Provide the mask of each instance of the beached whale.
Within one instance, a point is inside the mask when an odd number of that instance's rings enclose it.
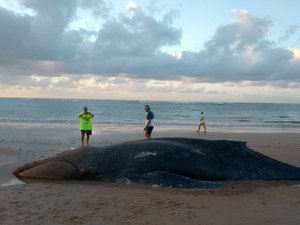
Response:
[[[257,180],[300,179],[300,168],[295,167],[278,161],[261,154],[250,149],[246,146],[246,142],[242,142],[222,140],[207,140],[183,138],[156,138],[158,139],[133,141],[101,147],[95,147],[81,148],[67,151],[43,160],[27,164],[18,168],[13,172],[15,176],[24,181],[29,183],[33,179],[68,179],[97,180],[113,182],[119,181],[164,186],[190,188],[215,188],[222,187],[222,184],[215,181],[240,180]]]

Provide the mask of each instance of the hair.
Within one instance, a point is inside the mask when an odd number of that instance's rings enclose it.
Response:
[[[150,110],[150,106],[149,105],[145,105],[145,109],[146,107],[149,111]]]
[[[88,107],[86,106],[84,106],[83,109],[88,109]]]

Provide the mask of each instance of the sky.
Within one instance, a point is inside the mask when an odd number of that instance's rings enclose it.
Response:
[[[203,0],[199,1],[169,0],[137,0],[133,1],[115,0],[0,0],[0,97],[58,98],[89,99],[108,99],[172,101],[223,102],[255,102],[300,103],[300,16],[298,12],[300,0]]]

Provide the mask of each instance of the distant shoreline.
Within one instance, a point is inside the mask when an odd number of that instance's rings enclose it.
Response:
[[[183,101],[165,100],[159,100],[139,99],[104,99],[94,98],[96,99],[90,98],[89,99],[83,98],[60,98],[32,97],[0,97],[0,101],[2,99],[15,99],[36,100],[58,100],[65,101],[63,100],[70,101],[112,101],[137,102],[158,103],[183,103],[181,104],[188,103],[211,104],[262,104],[285,104],[300,105],[300,102],[256,102],[248,101],[250,102],[232,101],[192,101],[194,100],[187,101],[181,100]]]
[[[290,134],[299,133],[300,135],[300,129],[294,128],[263,128],[259,127],[257,128],[253,127],[245,128],[247,127],[221,128],[215,128],[207,127],[207,132],[216,133],[275,133],[292,133]],[[78,124],[73,124],[51,123],[27,123],[5,122],[0,123],[0,127],[5,127],[28,128],[56,128],[70,130],[78,130]],[[94,131],[105,129],[112,129],[128,131],[129,130],[137,131],[143,128],[143,124],[94,124]],[[155,125],[155,131],[161,130],[162,131],[172,131],[189,132],[193,131],[197,129],[197,123],[195,126],[187,125],[162,125],[158,124],[160,125]]]

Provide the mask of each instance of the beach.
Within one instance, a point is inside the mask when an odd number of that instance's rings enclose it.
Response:
[[[0,176],[1,185],[0,190],[0,218],[1,224],[158,224],[283,224],[298,224],[300,207],[300,181],[262,181],[226,182],[224,189],[216,190],[163,188],[141,185],[109,183],[103,183],[95,181],[47,182],[40,182],[28,184],[21,183],[11,175],[11,171],[22,164],[47,157],[69,149],[80,147],[80,134],[77,126],[50,125],[40,124],[36,125],[20,124],[1,124],[0,129],[0,165],[1,169]],[[196,127],[156,126],[152,137],[186,137],[216,140],[231,140],[246,141],[248,147],[281,161],[300,167],[300,144],[299,133],[223,132],[196,133]],[[100,146],[132,140],[143,139],[143,132],[141,126],[117,125],[96,125],[91,141],[92,146]]]

